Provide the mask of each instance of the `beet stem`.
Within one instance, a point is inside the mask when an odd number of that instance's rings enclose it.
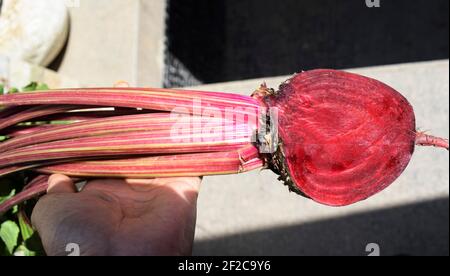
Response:
[[[449,143],[448,139],[446,139],[434,136],[419,132],[416,137],[416,145],[423,146],[432,146],[440,148],[444,148],[448,150],[449,150]]]
[[[10,199],[0,204],[0,215],[5,213],[13,207],[22,203],[28,200],[36,197],[45,193],[48,187],[48,176],[44,177],[39,177],[28,185],[27,188]]]

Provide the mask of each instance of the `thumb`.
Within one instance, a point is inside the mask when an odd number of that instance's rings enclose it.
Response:
[[[76,193],[77,191],[74,183],[71,178],[67,176],[59,174],[54,174],[54,175],[49,176],[47,193],[50,194],[71,193]]]

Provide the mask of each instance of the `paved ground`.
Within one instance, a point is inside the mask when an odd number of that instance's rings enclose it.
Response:
[[[198,255],[222,255],[267,254],[284,255],[295,254],[306,255],[365,254],[365,248],[368,243],[376,243],[380,245],[382,254],[390,255],[449,254],[449,201],[449,156],[448,152],[431,148],[418,148],[410,165],[405,172],[390,188],[368,200],[349,207],[333,208],[322,206],[291,193],[277,180],[275,175],[268,171],[260,171],[234,176],[212,177],[205,179],[199,202],[196,241],[194,253]],[[402,92],[411,102],[415,109],[418,128],[449,138],[449,65],[448,60],[441,61],[378,67],[350,70],[381,80]],[[227,91],[248,94],[264,80],[251,80],[247,81],[203,86],[198,88],[219,91]],[[288,77],[265,79],[270,86],[275,87]]]
[[[134,85],[147,86],[161,86],[163,75],[164,26],[165,14],[165,1],[160,0],[156,1],[136,0],[131,1],[115,0],[80,0],[80,5],[70,8],[71,24],[71,34],[64,53],[52,64],[52,68],[64,75],[78,80],[82,85],[95,86],[109,86],[119,80],[125,80]]]

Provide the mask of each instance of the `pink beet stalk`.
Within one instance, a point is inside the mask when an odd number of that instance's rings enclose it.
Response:
[[[138,178],[177,177],[202,176],[232,174],[240,173],[263,167],[264,163],[259,157],[259,153],[257,148],[253,146],[247,146],[236,150],[225,152],[168,155],[153,157],[145,157],[125,159],[86,161],[78,161],[57,165],[42,166],[36,170],[42,173],[53,174],[57,173],[77,177]]]
[[[448,139],[445,139],[419,132],[416,137],[416,144],[422,146],[431,146],[440,148],[444,148],[448,150],[449,150],[449,143]]]
[[[23,135],[0,144],[0,152],[35,144],[39,144],[47,142],[85,137],[92,137],[96,136],[145,131],[171,131],[178,122],[177,127],[196,128],[200,128],[205,123],[201,117],[191,117],[185,122],[178,123],[179,118],[168,113],[154,113],[152,114],[146,114],[122,116],[114,116],[110,118],[93,119],[81,122],[76,122],[69,125],[64,125],[60,126],[54,125],[50,125],[40,126],[27,135]],[[224,122],[221,120],[208,120],[212,127],[220,127]]]
[[[270,89],[263,85],[250,96],[187,90],[120,88],[67,89],[22,93],[0,96],[0,129],[14,135],[0,144],[0,176],[31,170],[45,175],[60,173],[75,177],[89,177],[145,178],[183,176],[202,176],[239,173],[260,168],[268,168],[278,174],[291,190],[326,205],[344,206],[366,199],[392,184],[408,165],[416,145],[448,148],[448,140],[416,132],[413,108],[401,94],[381,82],[351,73],[327,69],[304,72],[295,75],[276,90]],[[35,128],[25,126],[23,133],[14,129],[20,123],[56,118],[67,120],[66,125]],[[74,107],[82,111],[91,108],[115,108],[106,112],[77,112]],[[36,188],[21,195],[17,202],[42,191]]]
[[[0,130],[31,119],[38,118],[42,116],[50,115],[77,109],[78,106],[65,105],[55,106],[51,106],[43,105],[41,106],[37,106],[25,109],[4,118],[0,120]],[[5,113],[6,113],[11,111],[7,109]]]
[[[26,186],[22,192],[16,195],[12,198],[0,204],[0,214],[4,213],[13,207],[22,203],[23,202],[45,193],[47,189],[48,185],[48,176],[38,176]]]

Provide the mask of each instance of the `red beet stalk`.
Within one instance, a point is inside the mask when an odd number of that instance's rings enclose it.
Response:
[[[348,205],[365,199],[389,186],[407,167],[416,145],[434,146],[448,149],[448,140],[416,132],[413,108],[401,94],[381,82],[354,74],[332,70],[314,70],[295,75],[276,91],[263,86],[248,97],[233,94],[182,90],[123,88],[74,89],[31,92],[0,96],[0,105],[5,108],[0,113],[0,126],[12,137],[0,144],[0,176],[24,170],[33,170],[44,174],[61,173],[74,177],[95,177],[144,178],[182,176],[196,176],[238,173],[259,168],[271,168],[294,191],[321,203],[334,206]],[[75,109],[107,107],[116,109],[101,116],[86,116],[62,126],[51,125],[14,130],[20,123],[48,118],[69,118]]]

